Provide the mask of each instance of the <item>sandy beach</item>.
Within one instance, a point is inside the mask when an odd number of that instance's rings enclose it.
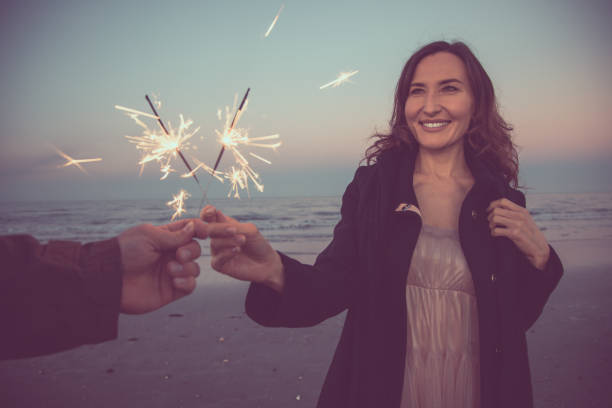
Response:
[[[119,339],[102,344],[87,346],[45,357],[0,362],[0,406],[5,407],[263,407],[314,407],[342,326],[343,314],[310,329],[268,329],[260,327],[245,316],[243,304],[247,284],[231,280],[212,271],[208,265],[208,257],[201,257],[202,273],[196,293],[150,315],[121,317]],[[552,242],[565,264],[565,275],[539,320],[528,332],[529,347],[536,408],[605,407],[612,401],[612,389],[609,385],[612,375],[612,268],[611,241],[597,240]],[[305,248],[289,244],[282,248],[304,262],[312,261],[321,244],[317,242]]]

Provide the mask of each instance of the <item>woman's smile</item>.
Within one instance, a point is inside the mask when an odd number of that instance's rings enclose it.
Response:
[[[424,131],[429,132],[439,132],[445,130],[451,122],[450,120],[422,120],[424,121],[419,121],[419,123]]]

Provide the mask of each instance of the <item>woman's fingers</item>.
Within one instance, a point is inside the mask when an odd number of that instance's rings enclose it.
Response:
[[[486,211],[489,212],[495,208],[501,208],[509,210],[519,211],[523,212],[525,208],[517,204],[506,198],[502,198],[502,199],[495,200],[490,203]]]
[[[247,237],[255,235],[258,231],[254,224],[248,223],[243,223],[233,222],[227,223],[214,223],[208,225],[208,230],[209,238],[213,239],[218,238],[228,238],[232,237],[236,235],[243,235]]]
[[[239,247],[246,242],[246,236],[239,234],[234,235],[234,236],[226,238],[215,238],[210,241],[211,254],[214,255],[228,248]]]
[[[219,223],[238,222],[232,218],[227,216],[213,206],[211,205],[206,205],[202,210],[200,216],[202,220],[208,223]]]
[[[223,273],[224,266],[237,255],[240,251],[240,247],[231,247],[233,248],[228,248],[218,253],[211,258],[211,266],[216,270]]]

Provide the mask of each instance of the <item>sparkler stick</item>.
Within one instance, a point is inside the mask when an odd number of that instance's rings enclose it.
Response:
[[[235,113],[233,119],[229,128],[227,132],[228,136],[232,132],[241,114],[251,88],[248,88],[243,98],[239,107]],[[222,147],[214,165],[213,170],[213,174],[217,169],[219,164],[225,150],[225,145],[222,145]]]
[[[222,146],[214,165],[212,171],[210,172],[211,176],[204,191],[203,197],[200,203],[200,208],[203,208],[203,204],[207,201],[207,192],[210,186],[213,177],[214,177],[223,155],[225,151],[225,144],[222,144]],[[250,86],[245,93],[241,102],[238,108],[235,113],[231,123],[226,133],[228,136],[233,131],[241,115],[248,97],[250,90]]]
[[[148,95],[145,95],[145,97],[159,124],[163,130],[166,135],[170,135],[161,118],[158,114],[153,104]],[[177,147],[176,151],[190,172],[192,176],[200,187],[202,187],[195,173],[181,151]],[[127,110],[126,108],[122,110]]]
[[[358,70],[354,70],[356,71],[348,72],[341,72],[338,77],[337,79],[321,86],[320,89],[322,89],[326,88],[330,86],[334,87],[338,87],[340,85],[345,82],[350,82],[349,79],[351,77],[359,72]]]

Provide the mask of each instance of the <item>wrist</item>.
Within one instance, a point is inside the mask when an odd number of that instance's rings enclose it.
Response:
[[[547,264],[550,257],[550,248],[547,244],[546,249],[543,253],[538,256],[533,258],[532,262],[533,266],[539,270],[543,271],[545,268]]]
[[[262,283],[267,286],[281,294],[284,288],[284,267],[280,256],[278,252],[274,251],[275,259],[271,272]]]

